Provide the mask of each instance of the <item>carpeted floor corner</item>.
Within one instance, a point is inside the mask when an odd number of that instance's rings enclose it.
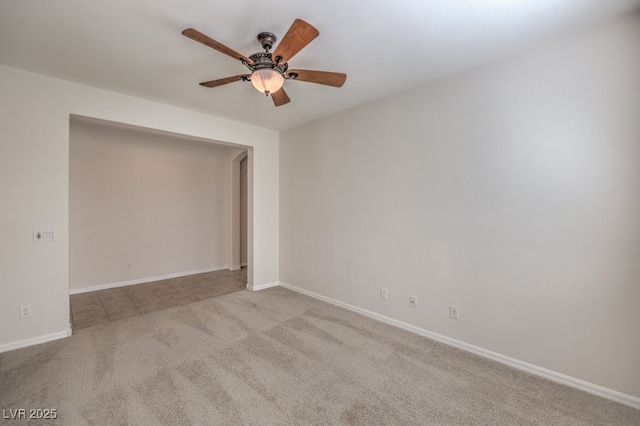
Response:
[[[38,420],[34,424],[85,425],[398,425],[590,425],[599,424],[640,425],[640,411],[553,383],[282,288],[277,287],[257,292],[243,291],[80,330],[70,338],[0,354],[0,409],[56,409],[58,420]],[[22,424],[26,421],[3,419],[3,424]]]

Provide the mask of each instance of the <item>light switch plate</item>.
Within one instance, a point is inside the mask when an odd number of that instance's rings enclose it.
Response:
[[[54,230],[40,230],[34,229],[33,232],[33,241],[36,242],[44,242],[55,241],[56,237],[56,234]]]

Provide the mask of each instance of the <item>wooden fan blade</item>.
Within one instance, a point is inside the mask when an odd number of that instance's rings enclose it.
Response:
[[[274,93],[271,93],[270,95],[276,107],[281,106],[290,102],[290,99],[284,89],[285,88],[281,88],[281,89]]]
[[[237,81],[243,80],[243,78],[248,77],[250,76],[248,75],[237,75],[233,76],[220,79],[199,83],[202,86],[210,88],[218,87],[219,86]]]
[[[319,35],[319,31],[310,24],[300,19],[296,19],[291,26],[273,53],[272,56],[276,62],[283,63],[287,63],[290,59]],[[277,60],[279,56],[281,59]]]
[[[287,76],[295,80],[308,82],[325,85],[336,87],[342,87],[347,78],[346,74],[342,73],[308,70],[288,70]]]
[[[232,49],[216,41],[204,34],[192,28],[188,28],[183,31],[182,34],[187,37],[191,39],[214,49],[222,53],[242,61],[243,60],[249,63],[253,62],[248,59],[248,58]]]

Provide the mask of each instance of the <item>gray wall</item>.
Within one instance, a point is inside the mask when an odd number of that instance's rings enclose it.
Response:
[[[278,283],[278,269],[268,267],[279,263],[279,205],[279,136],[277,132],[175,107],[6,67],[0,66],[0,187],[0,199],[4,205],[0,210],[0,325],[0,352],[66,337],[69,332],[69,122],[70,116],[83,116],[215,142],[231,144],[249,149],[248,283],[253,287]],[[56,240],[44,243],[33,243],[33,229],[56,230]],[[32,316],[27,320],[20,320],[17,313],[20,305],[32,305]]]
[[[640,30],[640,17],[637,13],[586,33],[526,51],[282,133],[280,144],[280,273],[282,282],[544,368],[640,398],[640,308]],[[448,318],[449,305],[459,306],[459,320]],[[379,299],[379,287],[389,288],[389,301]],[[409,295],[418,296],[418,309],[409,308]]]

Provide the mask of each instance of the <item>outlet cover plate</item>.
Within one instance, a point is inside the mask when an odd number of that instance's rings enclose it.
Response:
[[[380,288],[380,298],[384,300],[387,300],[388,298],[388,290],[385,288]]]
[[[458,315],[459,311],[457,306],[450,306],[449,309],[450,317],[453,319],[458,319]]]
[[[31,305],[23,305],[19,307],[19,319],[26,319],[31,317]]]
[[[418,301],[416,296],[410,296],[410,307],[415,308],[417,308]]]

